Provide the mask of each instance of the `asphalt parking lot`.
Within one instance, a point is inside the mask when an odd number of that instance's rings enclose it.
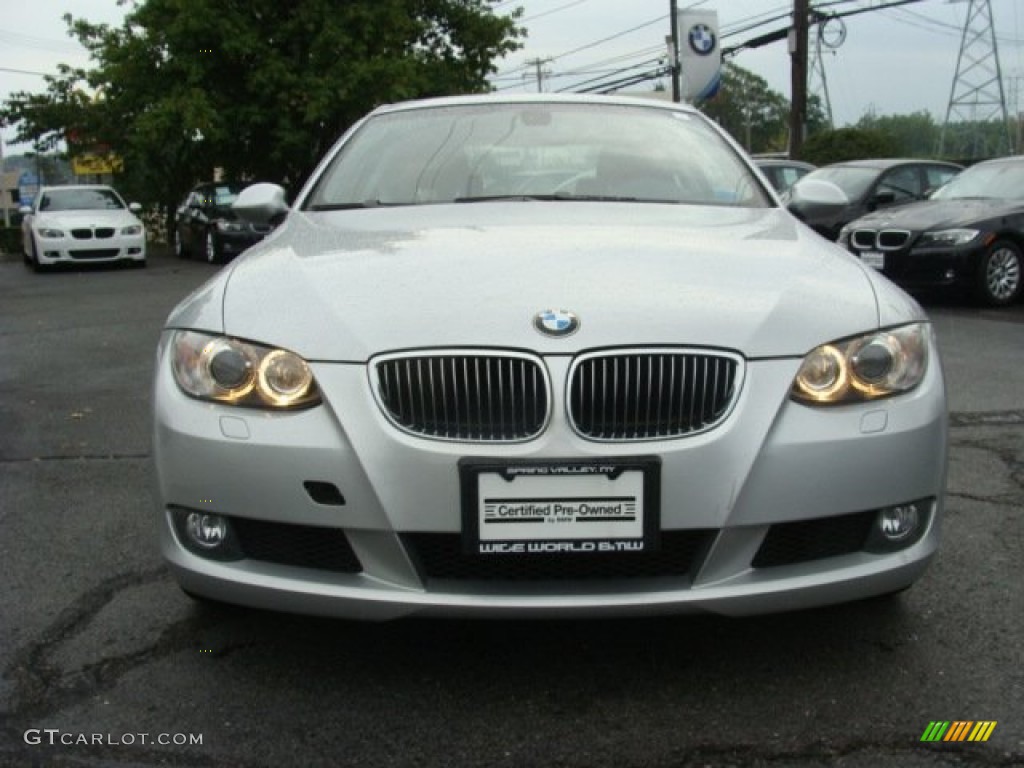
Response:
[[[1007,310],[980,310],[946,298],[925,300],[943,351],[951,404],[951,455],[943,549],[923,580],[899,598],[740,621],[712,617],[578,622],[411,621],[372,625],[197,606],[178,590],[157,558],[149,442],[149,390],[157,335],[169,309],[217,268],[156,252],[146,270],[109,269],[33,274],[12,257],[0,258],[0,554],[4,575],[0,606],[0,765],[7,766],[674,766],[1007,766],[1024,764],[1024,528],[1024,303]],[[922,743],[923,732],[935,721],[992,721],[997,724],[985,743]]]

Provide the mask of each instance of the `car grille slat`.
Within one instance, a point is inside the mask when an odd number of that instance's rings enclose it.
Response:
[[[597,353],[578,358],[571,369],[568,402],[570,419],[577,432],[590,439],[609,441],[627,441],[677,437],[704,431],[715,426],[725,418],[735,399],[742,371],[740,358],[732,353],[676,350]]]
[[[877,242],[880,249],[885,251],[892,250],[898,250],[906,246],[909,242],[911,238],[911,232],[906,230],[883,230],[879,232]]]
[[[539,434],[547,420],[550,406],[549,387],[540,361],[529,356],[504,352],[453,352],[414,354],[380,358],[374,364],[377,380],[377,394],[384,411],[398,427],[415,434],[439,439],[480,442],[503,442],[527,440]]]
[[[850,234],[850,241],[857,250],[872,250],[891,251],[903,249],[910,241],[912,237],[912,231],[900,229],[885,229],[881,230],[867,229],[857,229]]]

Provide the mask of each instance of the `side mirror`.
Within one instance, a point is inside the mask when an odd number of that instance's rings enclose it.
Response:
[[[282,220],[289,210],[284,190],[281,186],[270,183],[257,183],[244,188],[230,207],[242,218],[253,223],[264,224],[274,224]]]
[[[29,215],[33,212],[31,207],[26,205],[22,205],[24,206],[19,207],[18,212],[23,215]]]
[[[845,206],[850,204],[849,198],[838,186],[831,182],[818,179],[800,179],[789,190],[788,198],[790,205],[838,206]]]
[[[142,205],[136,202],[131,202],[128,207],[132,213],[139,213],[143,210]]]

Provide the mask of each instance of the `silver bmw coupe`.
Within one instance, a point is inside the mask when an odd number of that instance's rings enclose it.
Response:
[[[379,107],[342,136],[288,207],[282,188],[261,183],[244,190],[234,207],[248,219],[281,222],[275,233],[212,278],[171,313],[159,344],[153,404],[162,552],[183,589],[196,597],[286,611],[369,620],[419,615],[560,617],[705,612],[738,615],[803,608],[899,592],[920,577],[939,543],[946,469],[947,421],[943,378],[932,327],[918,305],[876,272],[794,220],[735,142],[692,108],[616,97],[482,95]]]

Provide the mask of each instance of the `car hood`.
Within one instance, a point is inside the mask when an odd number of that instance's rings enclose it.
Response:
[[[594,347],[668,344],[730,348],[751,357],[802,355],[820,343],[877,327],[880,311],[873,277],[849,254],[805,229],[784,211],[637,204],[516,202],[368,209],[327,213],[293,212],[273,236],[251,250],[173,312],[168,325],[221,332],[287,348],[313,360],[363,361],[380,352],[427,347],[503,347],[566,355]],[[580,319],[580,331],[562,339],[543,336],[532,326],[535,314],[548,308],[574,311]],[[889,297],[885,303],[901,319],[914,315],[913,302]],[[222,318],[214,312],[218,297],[222,303]]]
[[[78,210],[72,211],[39,212],[33,217],[34,225],[58,229],[68,229],[99,226],[104,227],[125,227],[140,224],[139,220],[134,214],[127,210]]]
[[[1010,200],[969,198],[971,199],[927,200],[877,211],[858,219],[849,226],[877,229],[894,227],[914,231],[961,227],[1023,211],[1024,203]]]

